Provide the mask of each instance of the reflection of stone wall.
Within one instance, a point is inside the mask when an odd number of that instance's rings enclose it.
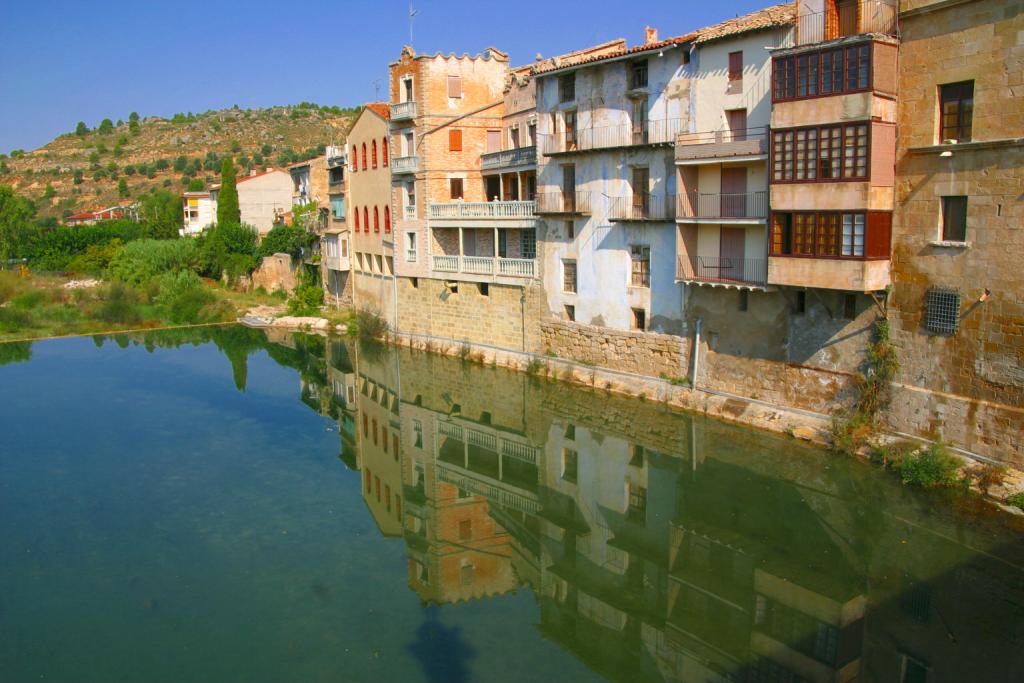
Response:
[[[271,256],[264,257],[259,266],[252,274],[252,284],[254,288],[262,287],[269,292],[281,290],[291,293],[297,285],[297,264],[293,263],[291,256],[282,252]]]
[[[545,353],[552,352],[559,357],[619,370],[651,376],[685,377],[688,373],[690,340],[684,337],[646,332],[620,330],[548,318],[541,322],[541,347]]]

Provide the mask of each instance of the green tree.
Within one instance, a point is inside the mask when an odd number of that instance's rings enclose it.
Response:
[[[139,115],[138,113],[134,111],[130,113],[129,118],[129,122],[135,121],[139,121]]]
[[[169,164],[167,160],[162,158],[155,161],[155,170],[165,170],[168,168]]]
[[[188,159],[185,155],[180,155],[174,160],[173,166],[174,170],[179,173],[184,171],[188,163]]]
[[[181,196],[168,190],[158,190],[140,196],[140,218],[145,227],[147,236],[159,239],[173,238],[177,235],[177,231],[181,226],[182,217]]]
[[[6,161],[0,161],[0,174],[4,174],[8,173],[9,169],[8,165],[7,165]]]
[[[240,143],[236,140],[237,141],[232,141],[231,146],[231,150],[233,153],[237,153],[241,151],[242,147]]]
[[[51,183],[47,183],[43,195],[43,199],[49,199],[53,197],[56,193],[55,189]]]
[[[125,145],[129,143],[129,139],[127,135],[123,134],[121,135],[120,135],[117,141],[117,146],[121,146]]]
[[[14,190],[10,186],[0,185],[0,259],[5,260],[26,255],[39,232],[33,221],[35,214],[35,207],[32,202],[15,194]]]
[[[82,184],[83,180],[83,173],[82,169],[75,169],[73,173],[73,182],[76,186]]]
[[[261,153],[264,157],[268,156],[272,153],[273,149],[271,145],[266,143],[261,146]]]
[[[259,152],[253,153],[253,164],[256,166],[261,166],[264,161],[264,156]]]
[[[89,154],[88,160],[91,165],[98,164],[99,160],[99,153],[95,151]]]
[[[119,197],[123,198],[129,196],[129,191],[127,183],[125,179],[121,178],[118,183],[118,193]]]
[[[124,167],[123,171],[126,175],[131,176],[136,173],[136,166],[129,164]]]
[[[107,146],[102,142],[96,143],[96,152],[101,155],[107,153]]]
[[[217,222],[221,225],[240,223],[240,210],[236,182],[236,172],[232,160],[228,158],[223,160],[221,171],[221,186],[217,200]]]
[[[80,137],[87,135],[90,131],[89,127],[82,121],[79,121],[76,127],[75,134]]]
[[[140,132],[140,123],[136,120],[130,120],[129,123],[129,130],[131,134],[136,135]]]
[[[201,179],[195,178],[188,181],[187,191],[194,192],[199,192],[205,190],[205,182]]]
[[[101,123],[98,129],[99,133],[104,135],[109,134],[113,132],[113,122],[108,118],[104,118]]]

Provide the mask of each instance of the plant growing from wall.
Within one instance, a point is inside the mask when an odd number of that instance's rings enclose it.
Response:
[[[875,322],[874,337],[867,349],[866,371],[857,378],[859,395],[852,411],[837,411],[832,417],[832,449],[849,454],[855,453],[863,447],[874,431],[878,414],[888,406],[890,399],[890,386],[899,367],[896,351],[890,341],[889,321],[883,318]]]

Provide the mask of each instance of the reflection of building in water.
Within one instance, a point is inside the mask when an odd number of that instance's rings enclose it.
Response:
[[[353,361],[355,355],[354,350],[349,344],[339,339],[332,339],[328,345],[327,378],[331,387],[331,398],[337,409],[338,425],[341,441],[341,458],[349,466],[356,470],[356,431],[358,406],[356,401],[357,389],[357,378]]]
[[[362,497],[382,532],[385,536],[400,536],[402,532],[403,505],[399,410],[397,365],[396,358],[390,354],[379,352],[360,354],[356,382],[356,403],[357,463],[362,479]]]
[[[804,460],[803,448],[701,418],[662,413],[652,407],[460,363],[450,359],[403,351],[382,356],[393,361],[360,359],[357,425],[365,500],[378,521],[386,513],[387,487],[391,486],[392,514],[401,515],[402,529],[407,545],[410,587],[426,601],[449,602],[497,595],[526,583],[536,592],[542,633],[609,679],[667,681],[907,681],[1012,680],[1022,664],[1019,629],[994,627],[1018,624],[1024,598],[1021,565],[982,555],[968,546],[985,546],[981,534],[923,515],[897,485],[851,463],[837,463],[823,470],[819,459]],[[391,439],[385,452],[379,429],[386,423],[390,432],[400,431],[398,469]]]

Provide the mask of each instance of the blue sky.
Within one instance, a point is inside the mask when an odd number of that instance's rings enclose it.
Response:
[[[381,98],[387,99],[387,65],[409,40],[408,0],[267,1],[263,0],[192,2],[106,0],[102,2],[13,1],[4,3],[0,37],[0,152],[37,148],[59,134],[73,130],[78,119],[95,127],[103,117],[127,119],[129,113],[169,116],[178,111],[202,111],[232,106],[253,107],[309,101],[349,107],[375,98],[374,80],[379,80]],[[771,0],[721,0],[714,2],[652,0],[632,9],[630,3],[549,1],[533,4],[536,10],[527,15],[528,3],[499,3],[465,0],[417,0],[413,43],[418,52],[477,52],[492,45],[509,53],[514,66],[530,62],[538,52],[546,57],[622,36],[632,45],[641,41],[646,23],[659,29],[661,37],[679,34],[772,4]]]

